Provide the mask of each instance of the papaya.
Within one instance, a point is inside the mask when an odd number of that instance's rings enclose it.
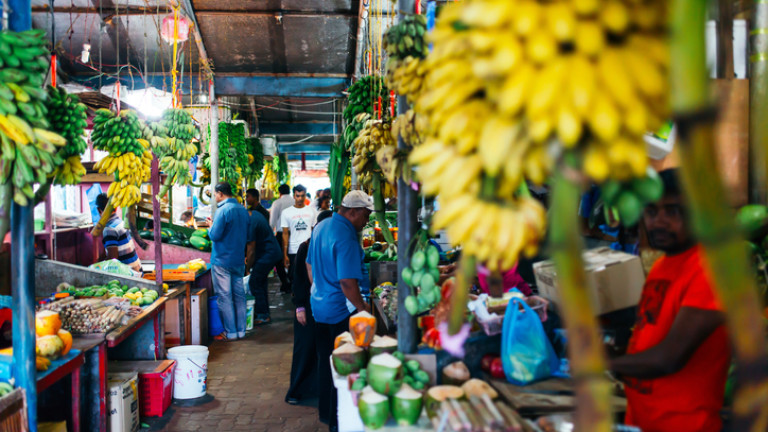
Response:
[[[35,319],[36,333],[37,337],[56,335],[61,328],[61,320],[59,314],[56,312],[44,310],[36,313]]]
[[[57,336],[61,339],[64,345],[63,349],[61,351],[61,355],[64,356],[71,350],[73,343],[73,339],[71,333],[66,330],[62,329],[57,332]]]

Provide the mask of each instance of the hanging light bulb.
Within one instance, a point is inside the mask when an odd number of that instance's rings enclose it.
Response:
[[[83,44],[83,49],[81,53],[81,62],[84,63],[88,63],[90,58],[90,53],[91,45],[89,44]]]

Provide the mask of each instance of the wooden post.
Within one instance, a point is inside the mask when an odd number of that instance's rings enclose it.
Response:
[[[151,165],[151,181],[152,193],[153,215],[153,225],[155,250],[155,261],[156,289],[159,295],[163,293],[162,284],[163,286],[162,257],[161,212],[160,201],[157,194],[160,190],[160,181],[159,162],[156,156],[154,156]]]
[[[210,191],[212,196],[210,201],[211,215],[212,219],[217,207],[216,202],[213,196],[215,192],[215,188],[219,181],[219,149],[218,128],[219,118],[218,105],[216,100],[213,79],[209,83],[210,119],[210,123],[211,139],[209,148],[211,171],[211,178]]]

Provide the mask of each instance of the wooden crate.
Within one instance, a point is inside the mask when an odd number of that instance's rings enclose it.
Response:
[[[28,432],[28,427],[26,400],[23,389],[18,388],[5,396],[0,397],[0,431],[9,432]]]

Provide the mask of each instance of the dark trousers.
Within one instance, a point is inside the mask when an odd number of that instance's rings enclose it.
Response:
[[[268,296],[268,276],[272,266],[260,263],[255,263],[251,271],[249,282],[249,287],[251,294],[255,299],[254,306],[254,315],[263,314],[270,315]]]
[[[308,399],[317,395],[317,371],[316,324],[312,316],[311,310],[308,305],[306,308],[306,325],[300,325],[294,314],[294,339],[292,365],[290,377],[290,387],[285,398]]]
[[[295,270],[296,260],[296,254],[288,254],[289,262],[290,263],[288,271],[288,276],[291,282],[290,285],[290,292],[292,293],[294,292],[293,287],[293,282],[295,279],[295,274],[296,268]]]
[[[330,357],[334,347],[335,338],[342,333],[349,330],[349,316],[337,324],[330,324],[316,323],[317,358],[318,364],[318,385],[319,399],[318,403],[319,417],[321,421],[328,422],[329,427],[333,428],[337,426],[337,392],[334,386],[331,372]]]
[[[275,271],[281,282],[281,291],[288,292],[291,282],[286,272],[282,256],[279,261],[275,265]],[[282,250],[283,241],[282,236],[282,230],[276,234],[276,238],[280,247],[281,252]]]

